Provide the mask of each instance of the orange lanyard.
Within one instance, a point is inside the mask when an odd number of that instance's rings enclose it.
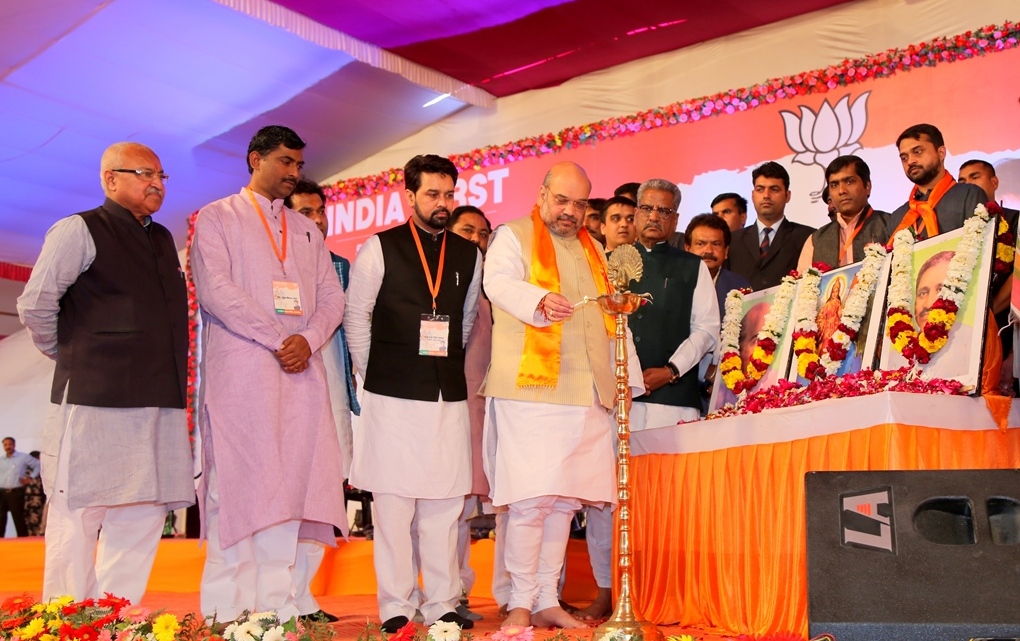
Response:
[[[253,192],[249,187],[248,191],[250,200],[258,213],[268,236],[274,252],[280,262],[283,275],[286,276],[285,266],[284,264],[286,259],[288,230],[287,229],[287,219],[285,213],[281,211],[282,223],[282,236],[281,243],[282,247],[277,245],[275,239],[268,222],[260,206],[254,196]]]
[[[843,244],[839,253],[838,258],[839,263],[842,265],[843,257],[851,246],[853,241],[863,227],[867,220],[873,212],[873,208],[869,204],[866,213],[862,214],[861,218],[850,232],[846,240]]]
[[[426,277],[428,285],[432,298],[432,304],[433,316],[436,312],[436,301],[440,288],[445,259],[446,234],[445,230],[440,253],[439,262],[435,282],[430,272],[420,239],[418,231],[413,223],[410,217],[408,223],[412,233]]]

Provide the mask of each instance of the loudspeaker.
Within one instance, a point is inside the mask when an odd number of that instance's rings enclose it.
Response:
[[[1020,639],[1020,470],[812,472],[805,477],[809,618],[810,637],[829,632],[840,641],[963,641],[977,637]]]

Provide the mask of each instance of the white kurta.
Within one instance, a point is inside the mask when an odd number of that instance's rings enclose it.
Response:
[[[438,499],[467,495],[471,490],[470,431],[467,401],[451,402],[430,402],[396,398],[362,391],[362,411],[354,437],[354,456],[350,478],[351,485],[364,490],[406,497]],[[367,372],[371,334],[372,314],[385,271],[384,257],[378,237],[372,236],[362,247],[353,266],[344,321],[350,351],[355,370],[363,374]],[[466,344],[476,313],[481,281],[482,260],[479,256],[464,305],[461,341]]]
[[[598,394],[594,393],[593,406],[587,407],[491,398],[487,405],[484,441],[487,469],[494,505],[505,505],[534,497],[551,495],[576,498],[588,503],[616,502],[613,437],[616,428],[613,414],[599,404]],[[547,292],[524,280],[525,268],[520,243],[512,231],[503,228],[495,234],[486,255],[485,290],[491,302],[524,323],[539,327],[550,325],[537,311],[538,303]],[[644,389],[641,367],[628,330],[627,350],[629,382],[634,396],[640,395]],[[613,345],[611,340],[606,358],[613,362],[614,356]]]

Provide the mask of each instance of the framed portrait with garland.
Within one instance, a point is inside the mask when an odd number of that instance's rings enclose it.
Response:
[[[708,412],[712,412],[736,401],[740,391],[752,391],[773,385],[786,375],[790,350],[790,312],[796,289],[796,280],[787,275],[779,286],[747,294],[735,289],[726,296],[720,340],[721,355],[709,402]]]
[[[865,258],[861,261],[822,273],[813,267],[799,279],[792,315],[792,340],[785,343],[792,352],[786,377],[805,386],[819,376],[839,376],[873,368],[881,339],[883,303],[886,293],[889,257],[881,246],[875,244],[867,248]]]
[[[900,232],[894,239],[879,365],[881,369],[894,370],[912,363],[924,379],[940,378],[958,381],[973,394],[979,393],[990,286],[995,255],[995,219],[986,225],[976,216],[967,220],[964,227],[923,241],[912,242],[909,232]]]

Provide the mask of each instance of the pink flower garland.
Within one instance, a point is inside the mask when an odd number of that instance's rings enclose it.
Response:
[[[982,56],[1016,47],[1020,38],[1020,23],[1007,22],[1000,26],[991,25],[955,36],[940,38],[851,60],[847,59],[837,65],[771,80],[752,86],[654,108],[630,115],[607,119],[501,145],[488,146],[449,157],[460,170],[479,170],[484,167],[505,165],[527,158],[556,153],[585,145],[634,135],[643,131],[695,122],[708,117],[733,114],[798,96],[820,93],[875,78],[888,78],[899,72]],[[328,202],[354,199],[373,195],[403,184],[403,169],[396,168],[371,176],[345,179],[324,187]]]

